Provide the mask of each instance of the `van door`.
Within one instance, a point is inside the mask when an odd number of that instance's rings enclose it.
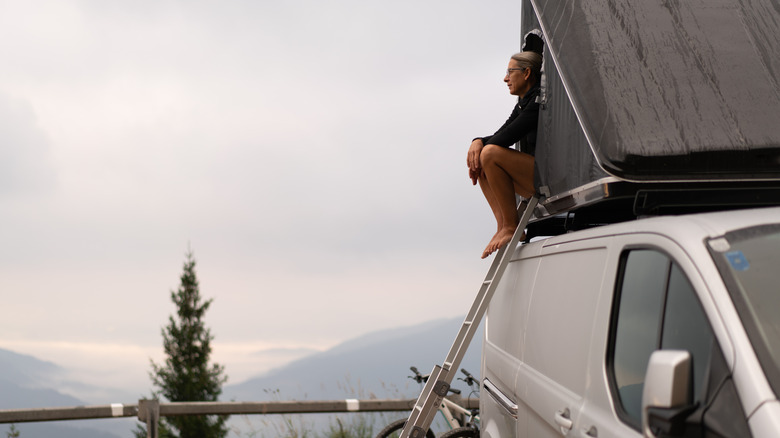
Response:
[[[483,343],[482,366],[483,385],[480,398],[481,436],[487,438],[512,437],[518,434],[525,437],[526,425],[526,416],[516,410],[519,396],[516,390],[516,376],[521,364],[525,338],[525,329],[531,293],[538,268],[540,260],[537,256],[541,243],[523,246],[520,252],[524,257],[510,262],[489,305],[485,325],[485,338]]]
[[[603,299],[597,312],[611,315],[600,320],[594,328],[593,354],[589,365],[590,381],[595,382],[588,389],[581,414],[579,435],[573,436],[608,438],[641,437],[641,400],[645,375],[650,354],[657,349],[679,349],[689,351],[692,357],[694,402],[702,408],[714,398],[728,372],[720,346],[702,305],[701,298],[709,300],[705,284],[699,276],[695,266],[683,250],[672,241],[656,234],[616,236],[611,243],[614,255],[608,267]],[[733,425],[734,436],[750,436],[745,422]],[[685,436],[702,436],[702,429],[695,423],[685,429]],[[725,393],[716,397],[729,397],[729,403],[739,410],[739,400]]]
[[[587,367],[594,321],[598,300],[602,286],[608,250],[594,239],[547,246],[543,250],[540,264],[533,289],[528,313],[522,364],[518,371],[516,392],[520,395],[519,411],[527,417],[527,432],[517,435],[532,437],[560,437],[577,428],[579,414],[587,384]]]

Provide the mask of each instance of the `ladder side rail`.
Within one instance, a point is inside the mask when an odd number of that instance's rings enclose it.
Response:
[[[499,250],[495,260],[500,260],[490,280],[484,282],[477,297],[470,310],[467,320],[469,324],[469,330],[459,332],[453,345],[444,363],[444,370],[452,370],[452,374],[455,374],[477,329],[498,286],[499,281],[508,266],[509,262],[513,256],[518,242],[533,213],[539,198],[535,196],[521,203],[517,210],[523,209],[519,225],[509,242]],[[470,314],[472,320],[468,320]]]
[[[436,392],[434,387],[440,379],[442,368],[436,365],[431,372],[427,381],[423,389],[420,397],[415,404],[411,412],[404,429],[411,425],[424,423],[428,425],[425,430],[430,426],[437,411],[438,406],[443,398],[436,397]],[[422,399],[422,394],[434,394],[434,396]],[[424,431],[420,438],[426,435]],[[445,395],[447,391],[445,388]],[[418,436],[416,434],[412,436]]]
[[[423,438],[431,424],[439,405],[446,394],[465,353],[485,312],[500,279],[506,269],[518,242],[533,214],[539,199],[538,194],[525,201],[521,202],[518,208],[518,212],[523,211],[518,227],[509,242],[499,250],[478,293],[466,318],[457,335],[443,366],[435,366],[406,423],[400,434],[400,438]]]
[[[441,403],[449,388],[449,385],[442,386],[440,382],[443,370],[440,366],[436,365],[431,372],[428,380],[421,394],[411,412],[409,418],[403,428],[399,437],[403,437],[422,438],[426,436],[426,432],[430,426]]]

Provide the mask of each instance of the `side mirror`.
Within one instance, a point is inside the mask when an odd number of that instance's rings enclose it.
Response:
[[[658,433],[674,436],[683,433],[686,418],[696,406],[692,404],[692,371],[691,356],[688,351],[674,350],[658,350],[651,354],[646,374],[642,398],[642,430],[645,438],[656,438]]]

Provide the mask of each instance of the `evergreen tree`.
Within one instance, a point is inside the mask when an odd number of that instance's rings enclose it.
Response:
[[[162,366],[150,361],[154,372],[150,373],[154,384],[158,389],[157,394],[172,402],[191,401],[216,401],[222,390],[221,386],[228,379],[224,372],[224,367],[217,364],[209,365],[209,358],[211,351],[210,341],[214,339],[203,320],[204,315],[211,303],[212,299],[201,302],[198,282],[195,271],[196,264],[192,252],[188,251],[178,291],[171,291],[171,298],[177,308],[177,314],[169,316],[169,323],[162,331],[166,359]],[[228,417],[206,416],[177,416],[175,417],[161,417],[160,432],[171,437],[188,438],[224,438],[227,434],[228,430],[224,423]]]
[[[11,424],[9,431],[7,433],[7,438],[16,438],[20,437],[20,433],[18,429],[17,430],[14,424]]]

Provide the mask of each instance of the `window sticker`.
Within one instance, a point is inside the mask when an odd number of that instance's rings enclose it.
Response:
[[[749,265],[748,261],[744,255],[742,251],[736,250],[738,251],[731,251],[726,253],[725,255],[731,266],[735,271],[745,271],[749,269]]]
[[[730,246],[728,242],[723,236],[719,238],[713,239],[709,241],[709,244],[712,249],[719,252],[725,252],[729,250]]]

